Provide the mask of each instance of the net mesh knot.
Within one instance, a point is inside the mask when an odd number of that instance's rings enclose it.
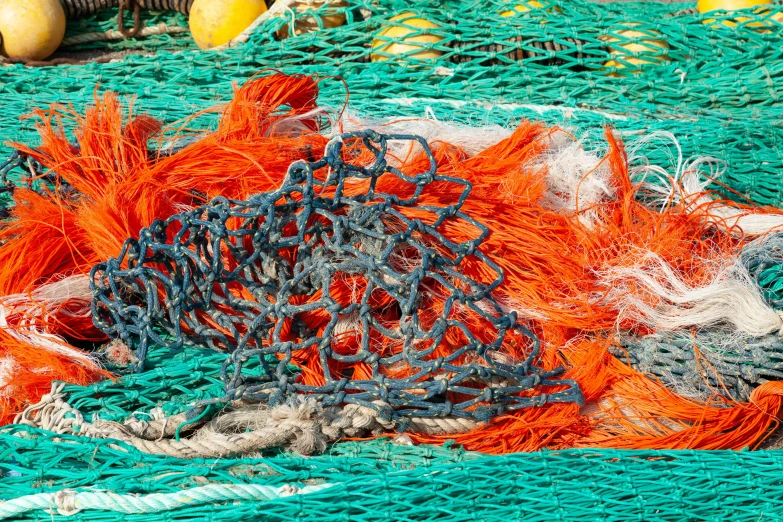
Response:
[[[438,174],[434,155],[423,137],[408,135],[386,135],[365,131],[340,135],[329,143],[322,160],[293,162],[280,188],[245,200],[214,199],[207,205],[153,223],[136,238],[127,240],[119,256],[94,267],[92,274],[94,322],[101,330],[134,346],[142,363],[151,343],[178,350],[188,346],[205,346],[230,352],[221,370],[227,400],[252,400],[277,404],[294,394],[309,394],[325,406],[352,403],[374,408],[390,418],[454,416],[484,421],[506,411],[558,402],[581,402],[576,382],[556,379],[562,370],[545,371],[535,366],[540,340],[497,302],[492,293],[503,281],[503,270],[479,249],[490,230],[460,210],[472,190],[469,181]],[[405,140],[427,158],[425,171],[408,175],[393,166],[386,149],[393,140]],[[461,196],[444,203],[437,188],[447,184]],[[457,241],[450,239],[457,228],[471,231],[473,239]]]

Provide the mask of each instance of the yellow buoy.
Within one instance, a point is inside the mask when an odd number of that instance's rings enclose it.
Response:
[[[742,9],[746,9],[762,5],[769,5],[773,4],[772,0],[699,0],[697,4],[697,10],[702,13],[717,10],[724,10],[729,11]]]
[[[530,0],[523,4],[519,4],[514,6],[513,10],[507,10],[499,14],[504,17],[508,17],[522,13],[530,11],[532,7],[532,9],[539,9],[545,7],[542,3],[537,0]],[[561,9],[558,7],[554,7],[550,12],[562,13]]]
[[[699,0],[697,4],[697,10],[702,13],[718,10],[730,11],[747,9],[774,4],[773,0]],[[750,19],[749,17],[737,17],[736,22],[729,20],[724,20],[720,23],[728,27],[736,26],[738,22],[744,22]],[[770,12],[768,9],[761,7],[753,10],[754,14],[762,16]],[[745,24],[749,27],[763,27],[767,25],[760,21],[756,21]],[[775,20],[783,21],[783,13],[777,13],[771,18]],[[715,23],[716,19],[704,19],[703,24],[711,25]]]
[[[643,32],[629,29],[616,32],[621,38],[613,36],[603,39],[609,44],[610,52],[615,58],[606,62],[605,67],[625,68],[629,64],[637,66],[652,64],[659,64],[670,59],[662,54],[669,49],[669,45],[664,40],[656,38],[661,34],[650,29]],[[634,53],[652,53],[644,56],[634,56]],[[622,42],[627,39],[636,41]],[[628,27],[632,27],[637,24],[629,24]]]
[[[501,16],[506,17],[512,16],[516,14],[528,11],[532,8],[542,8],[543,4],[536,0],[530,0],[526,5],[522,5],[522,4],[514,6],[513,10],[508,10],[501,13]]]
[[[246,29],[262,14],[268,10],[264,0],[194,0],[189,17],[189,22],[192,35],[199,48],[206,49],[222,45],[237,37]]]
[[[379,53],[386,53],[390,55],[400,55],[419,50],[407,57],[419,59],[437,59],[442,53],[436,49],[423,50],[424,45],[436,43],[443,38],[433,34],[418,34],[420,29],[439,29],[439,25],[425,19],[417,17],[414,13],[406,12],[391,18],[391,22],[401,22],[399,24],[388,27],[379,32],[373,42],[372,47],[371,60],[375,62],[389,60],[388,56]],[[399,43],[388,41],[392,38],[403,38]]]
[[[344,10],[339,9],[348,7],[350,5],[344,0],[298,0],[289,5],[289,9],[298,15],[309,10],[319,10],[325,7],[330,10],[329,14],[324,14],[318,17],[324,29],[334,28],[344,25],[347,20]],[[298,16],[293,23],[295,35],[314,32],[322,29],[315,16]],[[279,38],[283,39],[288,37],[290,33],[290,28],[292,20],[289,18],[287,23],[278,30],[277,34]],[[291,13],[287,13],[288,18]]]
[[[66,24],[65,14],[59,0],[0,0],[0,53],[9,58],[29,60],[44,60],[54,52],[63,40]]]

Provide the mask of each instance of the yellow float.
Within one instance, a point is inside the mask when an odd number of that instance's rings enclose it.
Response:
[[[54,52],[63,40],[66,24],[65,14],[59,0],[0,0],[0,54],[9,58],[27,60],[44,60]]]
[[[775,4],[772,0],[699,0],[697,4],[697,10],[701,13],[706,13],[717,10],[730,11],[758,8],[753,10],[753,14],[762,16],[770,12],[769,10],[760,6],[770,6]],[[724,20],[720,23],[728,27],[736,26],[738,22],[744,22],[750,19],[749,17],[737,17],[736,21]],[[745,25],[752,28],[764,27],[768,25],[760,21],[754,21]],[[776,13],[771,19],[783,22],[783,13]],[[709,25],[715,24],[716,19],[704,19],[703,23]]]
[[[190,11],[189,22],[192,35],[197,45],[203,49],[213,48],[227,43],[238,36],[246,29],[262,14],[268,10],[264,0],[195,0]]]
[[[331,14],[326,14],[319,17],[323,28],[326,29],[338,27],[344,25],[347,19],[344,11],[338,9],[350,6],[345,0],[301,0],[294,2],[289,7],[290,10],[298,15],[306,12],[309,10],[317,10],[325,7],[332,10]],[[322,29],[315,16],[298,16],[294,22],[294,35],[314,32]],[[289,18],[288,22],[276,32],[279,38],[285,38],[289,37],[291,24],[292,20]],[[285,15],[290,18],[290,11]]]
[[[438,29],[440,26],[411,12],[406,12],[393,17],[390,21],[401,23],[385,28],[377,34],[372,45],[371,62],[387,61],[390,57],[380,53],[385,53],[389,55],[401,55],[418,50],[415,54],[408,55],[409,58],[424,59],[437,59],[442,53],[435,49],[423,50],[424,44],[433,44],[441,41],[442,37],[432,34],[417,34],[423,29]],[[403,38],[399,43],[388,41],[392,38]]]
[[[636,24],[629,24],[627,29],[615,32],[618,36],[610,36],[603,39],[609,44],[610,53],[614,58],[605,63],[605,68],[613,67],[619,69],[625,68],[629,64],[636,66],[640,66],[652,64],[659,64],[670,59],[663,54],[670,48],[665,40],[660,39],[661,35],[657,31],[645,30],[644,32],[632,29]],[[635,53],[651,53],[643,56],[634,56]],[[633,39],[635,41],[624,41]]]
[[[532,9],[537,9],[544,8],[544,4],[543,4],[537,0],[531,0],[523,4],[515,5],[513,9],[504,11],[500,15],[504,17],[508,17],[516,15],[522,13],[530,11]],[[562,13],[561,9],[558,7],[554,7],[550,12]]]

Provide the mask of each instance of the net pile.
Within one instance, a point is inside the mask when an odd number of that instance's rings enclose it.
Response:
[[[23,426],[11,426],[0,431],[0,475],[3,485],[0,500],[28,498],[11,506],[0,503],[0,514],[15,520],[148,520],[163,516],[171,520],[233,520],[248,518],[332,520],[340,515],[351,520],[470,520],[477,514],[488,520],[528,519],[544,521],[556,514],[570,520],[587,517],[620,522],[631,517],[664,520],[753,520],[779,510],[780,451],[733,452],[721,451],[657,451],[577,450],[494,456],[465,451],[458,446],[409,445],[405,439],[337,443],[321,456],[306,457],[272,451],[254,458],[182,459],[146,454],[121,442],[50,433]],[[65,386],[73,404],[88,417],[99,414],[109,420],[123,420],[135,412],[139,418],[150,418],[158,404],[164,404],[168,413],[179,413],[195,400],[221,395],[223,382],[215,378],[225,356],[203,348],[171,355],[166,349],[150,351],[144,371],[86,386]],[[68,508],[68,494],[56,500],[28,497],[65,491],[109,491],[125,499],[98,499],[102,505],[75,503],[84,509],[74,514],[59,514],[56,507]],[[170,496],[183,491],[196,498],[193,504],[164,509],[167,503],[147,497],[155,493]],[[262,489],[232,490],[226,486],[239,485],[286,488],[272,496]],[[193,489],[212,485],[222,488],[197,496]],[[32,509],[45,502],[45,509]]]
[[[781,6],[764,13],[695,13],[693,6],[545,1],[509,12],[507,1],[417,2],[343,0],[309,9],[274,9],[233,47],[200,53],[184,31],[121,40],[72,42],[73,49],[154,51],[110,62],[52,68],[5,67],[0,135],[18,149],[1,167],[5,216],[2,239],[0,384],[36,389],[12,424],[0,430],[0,517],[23,520],[278,519],[336,520],[573,520],[756,520],[778,512],[780,451],[711,451],[757,446],[775,430],[783,396],[783,262],[779,211],[723,201],[781,206],[783,191],[779,94]],[[52,356],[52,374],[33,371],[4,380],[27,355],[25,342]],[[116,9],[69,27],[74,35],[109,31]],[[306,76],[264,76],[235,91],[228,106],[206,111],[264,66]],[[74,109],[38,113],[39,129],[13,118],[51,102],[73,104]],[[147,13],[144,26],[186,27],[184,14]],[[92,94],[95,84],[137,98],[133,110]],[[40,261],[35,242],[50,245],[58,263]],[[566,131],[523,123],[522,118],[565,126]],[[166,122],[188,120],[169,128],[137,112],[141,109]],[[60,374],[82,383],[45,385]],[[390,25],[408,33],[390,37]],[[642,40],[647,50],[628,51]]]

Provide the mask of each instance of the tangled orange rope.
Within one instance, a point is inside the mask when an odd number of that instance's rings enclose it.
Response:
[[[600,280],[601,271],[634,263],[628,252],[647,251],[659,256],[692,284],[702,284],[712,276],[710,261],[735,258],[743,241],[725,230],[706,225],[710,207],[694,210],[685,202],[670,205],[662,211],[649,208],[638,200],[623,145],[607,132],[608,150],[602,165],[610,170],[615,197],[569,214],[552,210],[543,201],[548,190],[546,168],[542,161],[559,129],[523,121],[511,136],[473,156],[453,143],[432,143],[440,173],[469,180],[475,188],[462,210],[492,230],[482,249],[504,269],[507,278],[496,294],[498,301],[515,310],[543,341],[539,365],[548,370],[564,364],[567,378],[578,381],[587,404],[553,404],[510,414],[466,434],[444,438],[411,434],[419,442],[440,443],[452,438],[469,449],[492,453],[586,446],[626,448],[740,448],[761,442],[776,425],[783,394],[783,383],[767,383],[756,389],[749,403],[733,403],[717,398],[705,404],[679,396],[649,376],[637,372],[609,352],[617,329],[646,334],[648,327],[628,319],[618,320],[618,300]],[[238,199],[277,187],[292,160],[320,157],[328,140],[320,130],[316,79],[276,74],[250,80],[223,109],[219,127],[172,155],[151,153],[149,141],[164,143],[175,128],[164,129],[159,122],[124,109],[114,94],[107,93],[83,116],[60,107],[34,113],[40,120],[41,146],[14,145],[55,173],[58,185],[44,194],[17,188],[12,218],[0,226],[0,295],[25,294],[68,275],[87,274],[93,265],[117,254],[124,240],[152,222],[220,195]],[[54,378],[82,384],[108,375],[95,364],[79,360],[9,334],[24,323],[24,314],[17,313],[0,332],[0,359],[10,359],[18,371],[9,382],[0,382],[0,422],[8,423],[16,412],[48,391]],[[39,302],[46,311],[38,316],[38,331],[72,340],[104,340],[87,318],[68,312],[73,303],[53,309]],[[405,173],[420,171],[428,159],[418,150],[393,159]],[[445,204],[459,196],[446,185],[428,190],[421,203]],[[442,232],[454,241],[468,241],[477,233],[468,226],[448,225]],[[318,359],[304,356],[296,362],[315,383],[321,373]],[[78,148],[69,142],[60,126],[65,117],[76,121]],[[332,294],[348,303],[358,281],[347,281]],[[385,192],[402,194],[411,187],[395,186],[392,178],[379,180]],[[594,227],[582,223],[578,214],[589,211],[597,216]],[[469,275],[477,280],[488,277],[477,262]],[[350,335],[338,340],[338,349],[350,351]],[[626,291],[654,301],[655,297],[631,286]],[[352,373],[367,376],[368,368],[351,368]],[[323,319],[314,315],[305,319],[316,325]],[[67,183],[78,195],[61,190]]]

